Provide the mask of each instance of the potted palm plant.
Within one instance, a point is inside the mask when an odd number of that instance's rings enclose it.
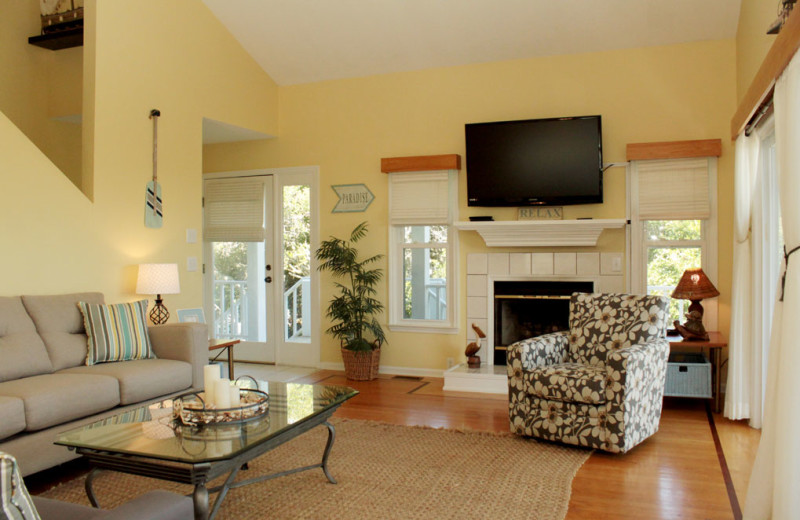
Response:
[[[318,271],[329,271],[338,281],[334,282],[338,292],[329,303],[326,314],[333,324],[326,331],[340,341],[342,354],[347,378],[357,380],[373,380],[378,372],[381,346],[385,341],[384,331],[375,316],[384,310],[383,304],[376,299],[376,286],[383,274],[382,269],[372,266],[384,256],[379,254],[363,259],[359,259],[359,252],[355,244],[367,234],[367,222],[362,222],[353,229],[348,240],[331,237],[321,243],[315,254],[320,263]]]

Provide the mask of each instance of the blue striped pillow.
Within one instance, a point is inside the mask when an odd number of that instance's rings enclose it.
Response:
[[[0,451],[0,510],[1,518],[8,519],[33,520],[40,520],[40,516],[36,510],[29,493],[22,478],[15,458],[9,454]]]
[[[132,303],[114,304],[109,305],[78,302],[79,307],[83,315],[85,327],[88,338],[88,352],[86,360],[86,366],[99,363],[154,358],[147,328],[146,313],[148,303],[147,299]]]

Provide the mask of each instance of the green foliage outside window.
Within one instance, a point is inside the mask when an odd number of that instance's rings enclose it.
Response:
[[[669,296],[685,270],[690,268],[701,267],[702,263],[700,246],[672,246],[665,244],[647,247],[647,284],[649,293]],[[696,241],[702,239],[701,220],[674,220],[672,221],[648,221],[644,222],[645,241]],[[677,300],[671,300],[670,305],[671,320],[685,321],[679,309],[684,302]],[[666,287],[661,289],[650,289],[655,286],[661,286]]]
[[[222,280],[245,281],[247,278],[247,248],[248,244],[244,242],[215,242],[213,245],[214,267],[214,275],[216,280]]]
[[[310,190],[309,186],[300,185],[284,186],[283,197],[283,235],[284,257],[284,290],[288,290],[299,280],[310,275]]]

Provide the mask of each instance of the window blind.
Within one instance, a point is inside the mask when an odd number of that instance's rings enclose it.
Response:
[[[264,240],[266,236],[264,224],[264,181],[257,177],[220,179],[205,181],[204,208],[204,240],[208,242],[259,242]]]
[[[691,160],[650,161],[638,163],[638,199],[639,219],[644,220],[693,220],[710,218],[709,164],[707,159]]]
[[[406,172],[389,174],[390,186],[390,225],[450,224],[450,211],[449,176],[448,171],[432,171],[430,172]]]

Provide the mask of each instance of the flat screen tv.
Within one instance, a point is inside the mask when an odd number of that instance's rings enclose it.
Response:
[[[602,203],[602,141],[600,116],[574,117],[465,124],[466,148],[466,163],[469,206],[507,206],[562,205]]]

